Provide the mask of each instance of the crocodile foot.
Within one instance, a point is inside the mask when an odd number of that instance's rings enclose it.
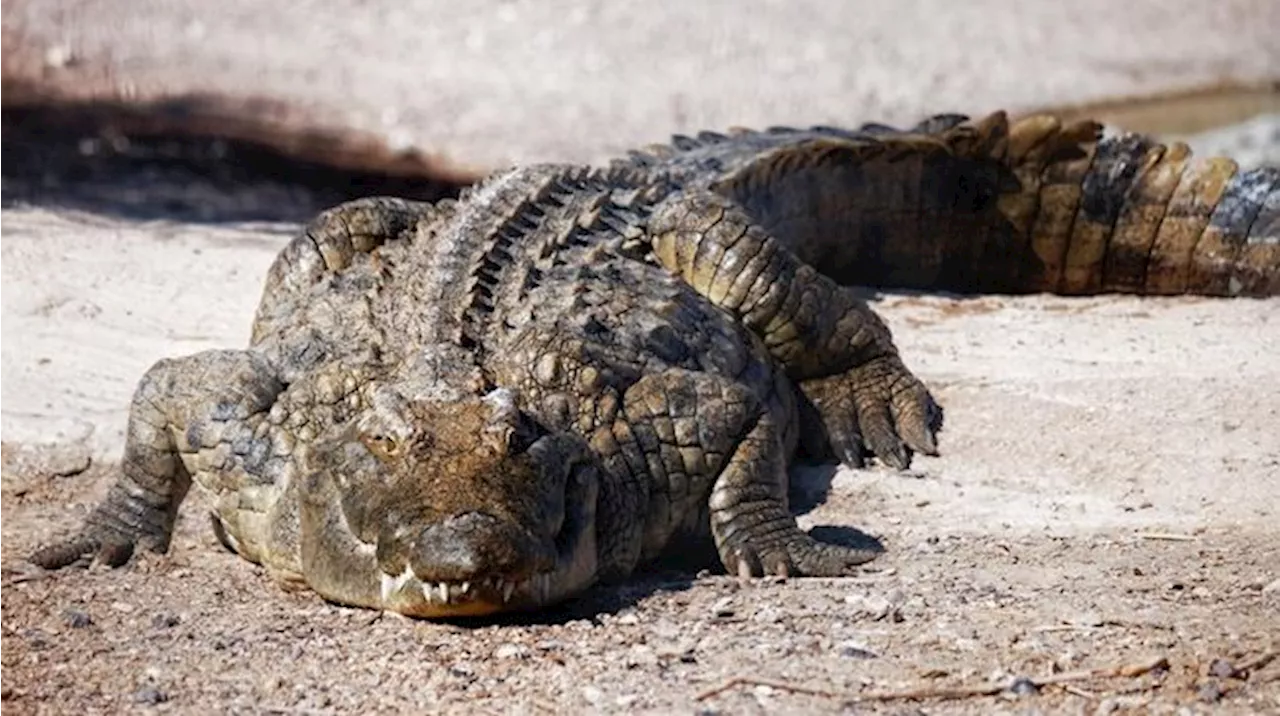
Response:
[[[912,452],[933,456],[938,454],[936,435],[942,428],[943,412],[924,385],[907,369],[896,355],[886,355],[871,360],[841,374],[805,381],[801,385],[803,391],[821,416],[830,447],[840,461],[855,467],[862,467],[869,455],[896,469],[909,468]]]
[[[114,489],[108,495],[107,500],[90,514],[78,531],[71,536],[44,545],[29,556],[28,560],[39,567],[52,570],[79,564],[88,565],[92,559],[112,567],[122,566],[130,560],[139,545],[156,552],[164,552],[169,545],[168,518],[161,510],[151,514],[132,514],[137,511],[129,509],[131,503],[118,499],[119,493]],[[130,522],[136,522],[138,527],[129,527]]]

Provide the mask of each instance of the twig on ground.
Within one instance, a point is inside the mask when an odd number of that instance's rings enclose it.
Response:
[[[702,701],[741,685],[765,686],[781,690],[831,698],[838,698],[853,702],[936,699],[949,700],[995,695],[1007,689],[1008,683],[945,687],[926,686],[900,690],[851,693],[824,688],[806,686],[785,681],[744,675],[739,675],[728,679],[718,685],[696,695],[695,700]],[[1044,677],[1026,679],[1037,687],[1068,684],[1072,682],[1111,677],[1134,678],[1159,669],[1168,668],[1169,663],[1166,657],[1161,656],[1139,663],[1061,673]]]
[[[1092,700],[1099,698],[1096,693],[1068,684],[1060,684],[1059,687],[1066,692],[1084,698]]]
[[[1150,540],[1192,542],[1198,540],[1197,536],[1177,533],[1155,532],[1140,532],[1136,535],[1142,539]]]
[[[1265,666],[1280,656],[1280,652],[1272,651],[1267,651],[1247,659],[1243,660],[1235,666],[1236,673],[1252,672]]]
[[[821,688],[813,688],[779,680],[744,675],[732,677],[724,681],[720,684],[704,691],[695,696],[695,700],[702,701],[741,685],[765,686],[780,690],[832,698],[839,698],[845,696],[843,693]]]
[[[1041,633],[1067,631],[1090,631],[1099,629],[1106,625],[1065,624],[1060,624],[1056,625],[1047,625],[1036,627],[1031,631]]]

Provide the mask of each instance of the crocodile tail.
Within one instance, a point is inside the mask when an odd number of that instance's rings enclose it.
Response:
[[[850,284],[975,292],[1012,292],[1024,290],[1043,268],[1001,210],[1000,199],[1010,197],[1009,212],[1031,211],[1016,204],[1037,196],[1022,189],[1043,167],[1084,156],[1079,142],[1097,134],[1094,126],[1053,127],[1034,137],[1030,125],[1014,136],[1005,113],[998,112],[974,123],[959,115],[937,115],[907,130],[872,123],[851,131],[827,126],[798,130],[770,129],[765,134],[744,136],[753,152],[743,159],[734,156],[728,143],[715,159],[727,167],[710,186],[737,202],[784,246],[837,281]],[[686,152],[667,161],[672,164],[696,153]]]
[[[1001,197],[1000,206],[1044,268],[1026,288],[1068,294],[1121,293],[1265,296],[1280,294],[1280,169],[1267,167],[1242,171],[1233,160],[1221,157],[1195,158],[1184,143],[1164,145],[1138,134],[1122,133],[1083,143],[1084,157],[1049,163],[1041,169],[1022,172],[1015,157],[1008,157],[1023,186],[1019,194]],[[1047,122],[1052,118],[1033,117],[1014,124],[1010,136],[1017,136],[1020,123]]]
[[[1165,147],[1137,134],[1103,137],[1101,125],[1088,121],[1066,123],[1046,114],[1010,121],[1002,111],[972,122],[959,115],[937,115],[908,130],[869,124],[856,130],[816,127],[805,130],[771,130],[777,138],[745,161],[731,162],[711,186],[739,203],[799,257],[844,283],[966,292],[1028,292],[1097,293],[1102,291],[1268,295],[1280,292],[1275,201],[1279,184],[1274,169],[1240,172],[1229,159],[1190,161],[1184,145]]]

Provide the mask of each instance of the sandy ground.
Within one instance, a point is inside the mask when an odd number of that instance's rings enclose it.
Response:
[[[6,125],[2,261],[0,454],[3,710],[16,713],[544,713],[1280,713],[1280,360],[1280,299],[1242,300],[885,295],[875,298],[908,360],[948,408],[941,458],[918,460],[911,473],[810,469],[798,480],[798,504],[829,495],[801,518],[806,527],[855,526],[881,539],[889,551],[856,578],[743,584],[716,575],[657,572],[533,618],[482,624],[433,624],[328,605],[309,593],[282,593],[261,571],[217,547],[197,495],[188,501],[171,551],[119,570],[44,575],[21,563],[30,548],[71,528],[113,479],[129,399],[138,377],[159,357],[244,344],[265,268],[302,218],[332,195],[275,181],[192,175],[189,168],[102,164],[79,175],[54,153],[11,153]],[[154,99],[203,90],[273,97],[316,122],[371,132],[391,144],[413,144],[467,166],[530,158],[591,158],[680,129],[797,121],[907,120],[930,111],[1081,102],[1202,82],[1274,77],[1280,58],[1268,31],[1278,6],[1268,2],[1129,4],[1082,2],[1072,14],[995,0],[957,5],[848,4],[826,23],[796,24],[795,4],[754,3],[754,13],[727,13],[710,40],[690,29],[716,11],[717,3],[644,15],[593,4],[497,4],[445,18],[414,5],[368,4],[322,23],[298,24],[333,8],[316,2],[276,6],[227,0],[214,20],[181,3],[41,2],[4,4],[6,81],[16,66],[61,92]],[[1258,163],[1280,163],[1280,121],[1273,115],[1196,139]],[[949,700],[873,697],[1128,666],[1137,672]],[[34,64],[11,63],[12,37],[20,36]],[[741,676],[768,681],[718,688]]]
[[[1096,711],[1126,706],[1252,714],[1280,707],[1280,662],[1232,677],[1232,667],[1275,651],[1280,601],[1280,453],[1273,438],[1280,425],[1280,301],[1113,298],[884,296],[875,302],[894,327],[909,363],[934,387],[949,413],[942,458],[919,460],[912,473],[840,470],[825,502],[803,518],[806,525],[854,525],[882,539],[889,551],[860,578],[739,585],[733,579],[657,574],[530,622],[459,626],[425,624],[327,605],[310,595],[281,593],[259,570],[218,548],[197,499],[189,501],[171,554],[116,572],[30,575],[19,560],[33,545],[71,527],[111,482],[128,400],[137,378],[157,357],[243,343],[263,272],[292,226],[141,221],[29,208],[4,211],[3,429],[4,703],[10,713],[111,712],[145,706],[174,712],[319,713],[409,709],[465,713],[549,711],[771,713],[833,712],[861,691],[994,682],[1166,658],[1170,670],[1136,678],[1094,679],[1041,694],[880,706],[884,712]],[[762,676],[828,692],[817,696],[747,685],[698,701],[698,694],[735,675]],[[820,493],[824,474],[819,470],[801,484]]]

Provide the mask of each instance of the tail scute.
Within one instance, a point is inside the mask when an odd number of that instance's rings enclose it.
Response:
[[[1273,239],[1274,205],[1280,195],[1280,170],[1272,168],[1241,172],[1236,162],[1224,157],[1194,158],[1186,144],[1162,145],[1140,134],[1124,133],[1103,137],[1098,123],[1083,121],[1065,125],[1050,115],[1035,115],[1012,122],[1005,156],[994,150],[990,158],[1004,162],[1020,182],[1019,190],[1000,195],[998,205],[1016,236],[1024,236],[1036,267],[1015,290],[1083,294],[1106,292],[1264,296],[1280,294],[1280,239]]]

